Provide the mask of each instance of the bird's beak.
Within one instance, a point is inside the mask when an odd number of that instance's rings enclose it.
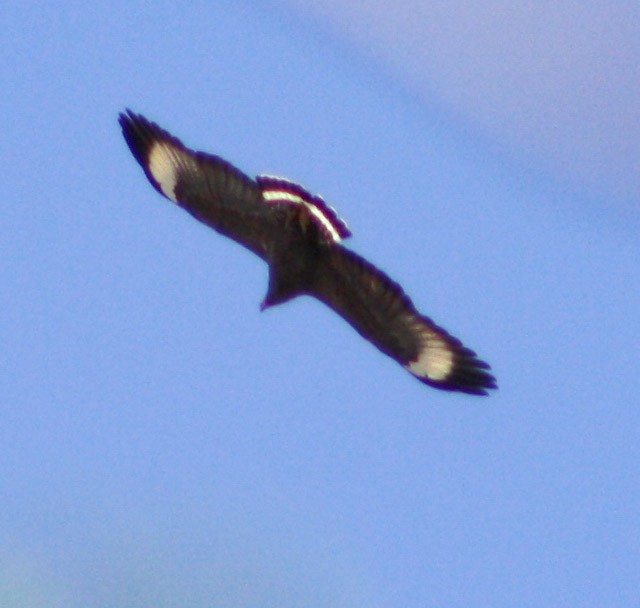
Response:
[[[270,307],[270,305],[267,301],[266,299],[262,301],[260,305],[260,311],[263,312],[268,308]]]

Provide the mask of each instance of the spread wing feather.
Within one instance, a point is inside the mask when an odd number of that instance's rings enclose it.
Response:
[[[239,170],[218,156],[190,150],[177,139],[154,123],[128,110],[126,114],[120,114],[120,123],[127,144],[153,186],[163,195],[183,208],[199,220],[224,235],[240,243],[261,257],[266,258],[267,247],[271,237],[277,230],[274,214],[270,208],[263,203],[261,190],[257,183]]]
[[[323,249],[314,282],[308,293],[323,302],[344,318],[366,339],[371,342],[381,351],[394,359],[423,383],[445,390],[456,391],[479,395],[487,395],[487,389],[496,388],[495,378],[488,372],[490,366],[477,358],[475,353],[428,318],[417,312],[412,302],[399,285],[378,269],[358,255],[343,247],[334,245]]]

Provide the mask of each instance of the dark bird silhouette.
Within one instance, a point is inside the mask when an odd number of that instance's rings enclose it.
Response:
[[[269,285],[261,310],[301,295],[310,295],[320,300],[340,315],[361,335],[384,353],[394,359],[420,381],[438,389],[481,395],[496,387],[496,380],[489,372],[490,366],[476,357],[475,353],[417,311],[401,287],[369,262],[340,244],[350,233],[346,225],[319,196],[314,196],[297,184],[285,179],[264,175],[252,179],[218,156],[189,150],[178,139],[140,115],[128,110],[118,118],[128,146],[156,190],[208,226],[246,247],[265,260],[269,267]]]

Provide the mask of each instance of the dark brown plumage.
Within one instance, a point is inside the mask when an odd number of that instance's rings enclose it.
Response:
[[[439,389],[482,395],[496,387],[495,379],[489,372],[490,367],[456,339],[417,311],[400,286],[373,265],[339,243],[351,234],[345,225],[320,197],[313,196],[297,184],[281,178],[262,175],[253,180],[218,156],[189,150],[177,139],[140,115],[128,111],[120,116],[120,124],[128,146],[153,186],[163,195],[215,230],[242,244],[265,260],[269,266],[269,287],[261,309],[284,302],[300,295],[310,295],[325,303],[352,325],[362,336],[400,364],[422,382]]]

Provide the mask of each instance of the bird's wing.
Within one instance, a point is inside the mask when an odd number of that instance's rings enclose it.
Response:
[[[487,390],[497,387],[495,379],[488,371],[490,366],[477,358],[475,353],[434,323],[428,318],[418,313],[410,299],[398,284],[363,258],[341,246],[326,246],[320,260],[314,283],[308,293],[322,301],[347,320],[363,337],[371,342],[380,350],[397,361],[420,381],[436,388],[479,395],[487,395]]]
[[[270,237],[277,228],[275,215],[270,207],[264,203],[259,185],[254,181],[220,157],[188,149],[177,139],[154,123],[128,110],[126,114],[120,114],[119,121],[126,141],[132,153],[141,166],[152,185],[164,196],[186,210],[197,219],[219,232],[243,245],[264,259]]]

